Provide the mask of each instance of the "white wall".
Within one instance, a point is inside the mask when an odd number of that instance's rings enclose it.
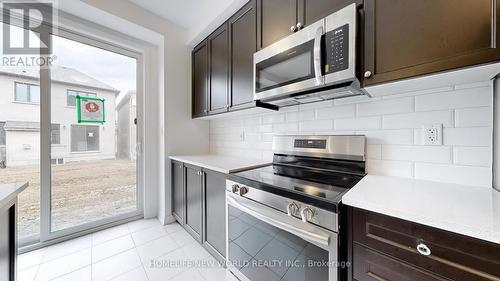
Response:
[[[286,108],[278,112],[220,119],[210,121],[210,132],[211,152],[241,157],[256,157],[272,160],[271,142],[273,134],[361,134],[367,136],[367,170],[368,174],[386,175],[485,186],[490,187],[492,183],[493,85],[485,76],[486,81],[477,83],[451,85],[417,91],[409,92],[400,87],[385,86],[387,94],[379,94],[373,98],[356,97]],[[421,136],[421,125],[435,123],[444,124],[444,146],[424,146]],[[423,79],[420,83],[424,86],[427,80]]]

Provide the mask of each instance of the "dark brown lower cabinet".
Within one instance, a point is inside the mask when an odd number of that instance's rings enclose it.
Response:
[[[372,280],[453,280],[459,281],[468,280],[480,281],[493,280],[500,280],[500,245],[411,222],[359,209],[352,209],[352,244],[353,278],[359,281]]]
[[[4,209],[0,209],[0,280],[11,281],[17,280],[16,277],[17,242],[16,233],[16,208],[17,198],[7,205]]]
[[[184,223],[185,206],[184,201],[185,197],[184,180],[184,174],[183,163],[175,161],[172,161],[171,168],[172,166],[172,195],[173,215],[182,226]]]
[[[173,215],[180,224],[219,261],[224,261],[226,250],[226,229],[225,188],[226,174],[220,173],[177,161],[172,161],[172,193]]]
[[[226,249],[226,231],[225,218],[226,214],[225,203],[225,187],[226,175],[224,174],[207,170],[204,170],[205,196],[205,204],[204,209],[205,213],[204,217],[205,221],[203,244],[208,249],[210,253],[220,261],[224,260]]]
[[[202,221],[203,215],[202,211],[203,201],[203,184],[202,179],[203,175],[201,169],[198,167],[186,164],[184,164],[185,174],[185,187],[186,191],[185,206],[186,213],[185,220],[185,228],[197,241],[202,242]]]

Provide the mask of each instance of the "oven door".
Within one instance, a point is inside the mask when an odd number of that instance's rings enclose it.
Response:
[[[261,50],[254,54],[254,99],[259,100],[272,98],[272,99],[324,85],[324,81],[321,68],[321,40],[324,33],[325,18]]]
[[[310,280],[319,281],[333,281],[338,279],[337,261],[338,257],[338,234],[302,221],[296,218],[251,200],[227,191],[226,196],[227,253],[228,267],[231,272],[242,281],[306,281]]]

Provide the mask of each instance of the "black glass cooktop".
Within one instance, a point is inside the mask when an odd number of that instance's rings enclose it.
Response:
[[[232,174],[228,177],[233,181],[270,192],[296,200],[323,208],[335,211],[344,193],[363,178],[363,174],[357,174],[341,171],[335,171],[323,169],[314,169],[295,166],[275,164],[259,168]]]

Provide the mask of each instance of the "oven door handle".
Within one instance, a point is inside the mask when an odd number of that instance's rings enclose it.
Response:
[[[323,33],[323,26],[319,26],[316,30],[314,41],[313,54],[313,62],[316,81],[317,84],[319,85],[323,84],[323,79],[321,63],[321,40]]]
[[[231,193],[228,193],[226,197],[227,203],[252,216],[271,225],[293,234],[314,244],[318,244],[329,248],[330,238],[330,234],[309,223],[305,223],[297,219],[275,210],[264,206],[260,204]]]

